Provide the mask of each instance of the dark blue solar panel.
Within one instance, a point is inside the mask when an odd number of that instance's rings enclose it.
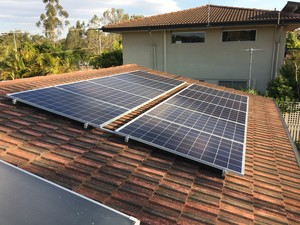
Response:
[[[247,106],[247,97],[242,96],[221,91],[202,86],[192,85],[157,106],[116,131],[120,133],[136,140],[141,141],[159,148],[221,169],[243,174],[244,162],[244,154]]]
[[[84,123],[88,122],[91,125],[98,126],[103,123],[108,121],[121,114],[125,113],[128,109],[116,106],[100,101],[98,101],[93,98],[86,96],[77,95],[73,93],[64,90],[57,87],[52,87],[50,88],[41,89],[30,91],[17,93],[13,94],[13,97],[23,102],[54,113],[71,118]]]
[[[109,103],[123,107],[127,108],[128,109],[133,108],[149,100],[149,98],[136,95],[129,92],[126,92],[121,90],[117,90],[110,87],[106,86],[99,85],[95,83],[87,81],[83,81],[85,82],[82,82],[71,84],[60,86],[58,87],[61,89],[66,90],[71,92],[103,101]],[[158,92],[157,95],[159,95],[164,92]]]
[[[131,74],[124,74],[116,76],[116,78],[122,81],[125,81],[137,84],[142,86],[149,87],[155,89],[162,90],[166,91],[171,89],[175,87],[176,85],[171,84],[162,82],[156,80],[146,79],[142,76],[135,75]]]
[[[135,71],[135,72],[88,80],[62,85],[47,88],[9,94],[8,96],[19,101],[72,119],[98,127],[119,117],[125,113],[130,111],[175,88],[183,82],[172,79],[157,76],[143,71]]]
[[[169,84],[170,85],[177,86],[181,84],[182,82],[178,80],[170,78],[154,75],[153,74],[142,71],[134,71],[136,72],[132,72],[129,74],[141,76],[148,79],[157,81],[161,83]]]

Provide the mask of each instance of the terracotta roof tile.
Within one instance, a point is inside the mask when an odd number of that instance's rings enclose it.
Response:
[[[150,70],[136,65],[128,65],[114,68],[92,71],[86,73],[80,72],[4,82],[0,82],[0,158],[36,174],[137,218],[145,224],[298,224],[300,220],[299,208],[300,204],[300,171],[287,135],[273,100],[249,94],[249,109],[246,152],[245,175],[239,176],[228,172],[223,178],[220,171],[133,141],[125,144],[124,139],[107,132],[92,128],[84,129],[83,125],[53,114],[22,104],[13,105],[4,95],[10,92],[19,91],[123,72],[135,70]],[[203,83],[208,86],[232,92],[240,92],[222,87]],[[160,75],[174,77],[178,79],[182,78],[156,71]]]
[[[282,24],[300,24],[300,15],[284,12],[266,10],[249,8],[244,8],[210,5],[203,6],[180,11],[163,14],[131,20],[107,25],[103,27],[103,30],[108,32],[113,31],[142,30],[155,29],[191,27],[223,26],[242,24],[247,24],[251,25],[256,24],[277,24],[279,16]]]

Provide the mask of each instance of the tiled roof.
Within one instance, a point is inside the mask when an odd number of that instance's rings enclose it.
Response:
[[[205,5],[205,6],[169,13],[137,19],[108,25],[103,27],[103,30],[108,32],[113,31],[139,30],[158,29],[168,29],[188,27],[198,27],[217,26],[242,25],[265,24],[277,24],[280,16],[280,24],[300,24],[300,15],[284,12],[255,9],[231,7],[212,5]]]
[[[4,160],[114,208],[139,219],[145,224],[299,224],[300,218],[300,171],[287,135],[276,107],[272,100],[260,96],[249,95],[249,110],[246,151],[245,176],[228,173],[223,178],[220,171],[133,141],[125,143],[123,138],[94,128],[84,129],[82,124],[64,118],[20,103],[14,106],[5,94],[12,92],[47,86],[134,70],[150,70],[134,65],[126,65],[118,67],[87,72],[80,72],[4,82],[0,82],[0,159]],[[161,75],[172,76],[158,71],[151,71]],[[223,87],[204,84],[219,89],[224,89]],[[231,89],[225,89],[230,92],[238,92]]]

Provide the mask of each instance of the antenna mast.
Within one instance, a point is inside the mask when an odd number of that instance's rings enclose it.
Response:
[[[210,10],[211,12],[210,7],[211,9],[210,4],[210,0],[208,2],[208,22],[207,26],[210,26]]]

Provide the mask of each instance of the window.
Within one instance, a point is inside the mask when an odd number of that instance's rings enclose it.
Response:
[[[222,40],[223,42],[240,41],[255,41],[256,39],[256,30],[241,30],[237,31],[223,31]]]
[[[180,32],[176,33],[172,33],[172,43],[177,43],[175,44],[184,43],[198,43],[205,42],[205,33],[203,32]]]
[[[229,81],[221,80],[223,81],[219,81],[219,85],[222,86],[235,89],[239,90],[243,89],[247,89],[247,81]]]

